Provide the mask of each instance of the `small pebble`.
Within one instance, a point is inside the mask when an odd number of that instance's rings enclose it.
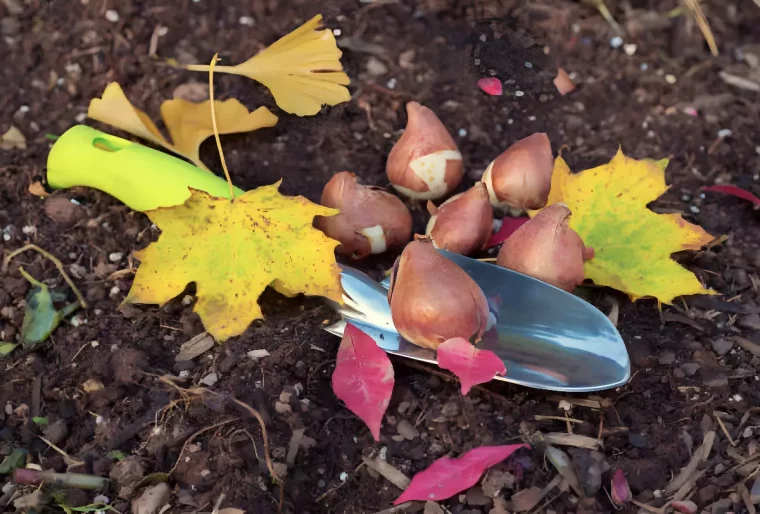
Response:
[[[342,33],[341,29],[334,29],[333,32],[334,36],[339,37]]]
[[[349,475],[345,472],[342,472],[339,477],[339,479],[343,482],[345,482],[347,480],[348,476]]]
[[[123,258],[123,253],[121,252],[113,252],[109,254],[109,261],[113,262],[114,263],[120,262]]]
[[[214,385],[218,380],[218,376],[215,372],[211,372],[200,380],[200,383],[206,385],[210,387]]]
[[[696,117],[698,116],[698,110],[693,107],[687,107],[683,109],[683,111],[684,113],[691,116]]]
[[[690,207],[690,211],[695,214],[699,213],[700,211],[698,207],[693,205],[691,206]]]
[[[30,111],[30,107],[27,105],[21,105],[19,109],[19,111],[21,114],[25,114],[29,112]]]
[[[623,44],[623,39],[619,36],[615,36],[610,39],[610,43],[609,43],[612,48],[618,48],[622,46]]]
[[[536,116],[529,116],[528,119],[530,121],[536,121]]]
[[[112,9],[110,9],[106,11],[105,16],[108,21],[115,23],[119,21],[120,17],[117,11]]]
[[[717,134],[719,138],[723,138],[724,139],[732,136],[732,131],[729,129],[720,129]]]
[[[629,56],[633,56],[636,52],[637,48],[637,44],[627,44],[622,48],[624,48],[624,52]]]
[[[666,82],[670,84],[675,84],[676,82],[676,78],[675,76],[671,74],[667,74],[665,77]]]
[[[461,137],[465,137],[467,134],[467,130],[463,128],[460,128],[458,132],[458,135]]]
[[[648,64],[646,63],[642,63],[640,66],[640,70],[642,71],[646,71],[648,68]]]
[[[239,23],[240,25],[249,26],[253,26],[255,25],[255,21],[253,17],[249,16],[241,16],[239,19]]]
[[[394,78],[390,78],[392,79],[389,79],[386,85],[389,89],[395,89],[395,88],[397,84],[397,80]]]

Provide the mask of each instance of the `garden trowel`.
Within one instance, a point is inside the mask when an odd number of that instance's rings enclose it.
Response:
[[[534,388],[558,391],[583,392],[610,389],[624,384],[630,379],[630,364],[626,348],[618,332],[604,314],[582,299],[531,277],[491,264],[439,250],[446,257],[465,270],[483,290],[489,303],[494,322],[476,347],[494,352],[505,362],[507,375],[496,379]],[[116,197],[131,208],[139,211],[180,204],[190,195],[188,187],[202,190],[216,196],[227,197],[229,189],[224,179],[167,154],[83,125],[76,125],[65,132],[55,143],[48,158],[47,174],[48,184],[55,189],[77,186],[93,187]],[[341,277],[345,306],[330,302],[342,316],[341,321],[325,329],[341,337],[348,321],[372,337],[381,348],[392,354],[436,364],[436,352],[405,341],[395,330],[387,298],[388,281],[378,282],[358,270],[344,266]]]
[[[494,321],[476,348],[490,350],[502,359],[507,369],[506,375],[495,379],[539,389],[570,392],[586,392],[608,389],[624,385],[630,379],[630,362],[626,347],[617,330],[605,315],[583,299],[536,279],[511,270],[442,250],[437,251],[465,270],[481,288],[487,297]],[[342,316],[342,320],[325,328],[329,332],[342,337],[346,323],[350,323],[369,335],[378,345],[389,353],[429,363],[437,363],[435,351],[415,345],[403,339],[395,329],[387,297],[388,279],[378,282],[362,272],[346,266],[342,266],[343,306],[330,302]]]

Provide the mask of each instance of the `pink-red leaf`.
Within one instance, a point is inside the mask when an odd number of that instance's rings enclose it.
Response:
[[[460,379],[462,395],[466,395],[472,386],[492,380],[495,375],[504,375],[507,371],[504,362],[494,353],[488,350],[479,350],[464,338],[458,337],[446,341],[438,347],[437,352],[438,366],[453,372]]]
[[[475,485],[485,470],[497,464],[510,456],[518,449],[530,446],[523,444],[498,446],[486,446],[473,449],[458,458],[454,459],[443,457],[435,461],[431,466],[415,475],[407,488],[397,500],[395,500],[394,505],[416,500],[423,501],[440,501],[451,497]]]
[[[719,185],[711,186],[703,187],[702,190],[729,194],[752,202],[756,205],[760,205],[760,198],[759,198],[750,192],[736,186],[726,185],[723,186]]]
[[[345,403],[347,408],[363,420],[370,430],[375,440],[378,441],[382,419],[389,403],[395,380],[393,367],[385,351],[378,347],[372,338],[353,325],[347,323],[337,355],[337,362],[332,378],[332,388],[337,397]]]
[[[503,91],[503,87],[501,83],[498,79],[494,78],[482,78],[478,80],[478,84],[479,88],[488,94],[494,96],[498,96],[502,95]]]
[[[497,232],[492,235],[486,246],[488,248],[501,244],[519,228],[528,221],[531,219],[526,216],[516,218],[508,216],[504,216],[501,226]]]
[[[624,473],[620,468],[614,474],[611,481],[611,496],[614,503],[620,506],[624,505],[631,500],[632,496],[627,480]]]

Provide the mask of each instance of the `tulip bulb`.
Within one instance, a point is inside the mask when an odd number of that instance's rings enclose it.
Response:
[[[407,340],[419,346],[435,349],[441,344],[454,337],[462,337],[476,343],[481,339],[489,324],[489,312],[487,300],[482,290],[464,270],[440,254],[429,240],[419,239],[408,244],[394,265],[388,296],[393,322],[397,331]]]
[[[487,187],[492,205],[503,210],[509,208],[522,209],[539,209],[546,204],[551,186],[551,179],[554,163],[550,142],[546,133],[536,133],[514,143],[489,164],[481,180]]]
[[[455,142],[445,127],[433,111],[415,102],[409,102],[406,106],[408,120],[405,131],[393,147],[387,159],[386,172],[389,180],[396,190],[409,198],[428,200],[441,198],[448,194],[460,184],[464,174],[461,154]]]
[[[503,244],[497,256],[497,265],[531,276],[569,292],[584,281],[584,261],[593,258],[593,249],[585,246],[580,236],[568,225],[572,213],[565,204],[557,203],[543,209],[536,216],[516,230]]]
[[[320,203],[325,206],[337,209],[341,212],[334,216],[327,217],[315,216],[315,226],[331,238],[342,243],[336,250],[340,254],[356,260],[364,258],[371,254],[378,254],[394,248],[400,248],[410,240],[412,229],[412,217],[405,205],[399,198],[377,187],[358,185],[355,174],[346,171],[335,174],[324,188]]]
[[[451,197],[437,208],[429,201],[428,208],[432,216],[426,228],[426,235],[430,237],[435,247],[463,255],[468,255],[474,252],[484,249],[491,235],[493,227],[493,214],[487,189],[481,181],[466,192]]]

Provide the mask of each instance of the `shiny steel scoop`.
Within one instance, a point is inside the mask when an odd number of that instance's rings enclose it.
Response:
[[[463,268],[479,285],[488,299],[495,322],[476,347],[491,350],[503,360],[507,369],[507,375],[495,379],[534,388],[568,392],[584,392],[604,390],[624,385],[630,379],[630,361],[625,345],[617,330],[603,313],[584,300],[536,279],[510,270],[439,249],[441,254]],[[396,332],[387,299],[388,279],[379,283],[358,270],[343,265],[342,278],[345,306],[329,302],[342,316],[342,320],[324,329],[340,337],[348,321],[373,338],[378,345],[389,353],[429,363],[437,363],[435,351],[417,346],[406,341]]]

